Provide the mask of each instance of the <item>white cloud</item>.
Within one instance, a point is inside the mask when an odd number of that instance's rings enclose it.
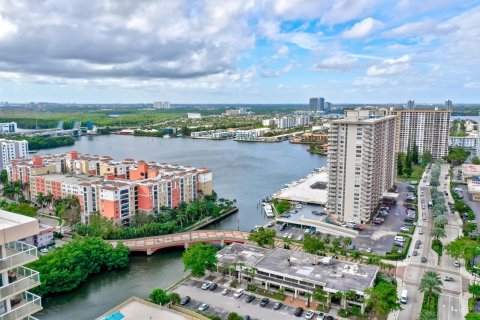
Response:
[[[17,31],[17,26],[9,21],[5,19],[0,15],[0,40],[8,37],[16,33]]]
[[[288,46],[284,45],[281,45],[277,50],[277,52],[276,50],[277,55],[282,56],[287,56],[289,54],[289,50]]]
[[[480,81],[474,81],[472,82],[468,82],[464,84],[464,88],[471,89],[480,89]]]
[[[393,58],[384,60],[381,64],[372,66],[368,68],[367,73],[366,71],[367,76],[377,76],[392,75],[402,73],[406,71],[410,68],[410,63],[411,59],[409,55],[405,55],[401,57],[396,59]]]
[[[364,38],[370,35],[374,32],[383,27],[383,23],[370,17],[356,23],[352,28],[343,32],[342,34],[343,38],[352,39]]]
[[[358,59],[352,56],[345,53],[339,53],[335,55],[325,59],[318,63],[314,65],[314,70],[345,70],[351,68],[353,65]]]

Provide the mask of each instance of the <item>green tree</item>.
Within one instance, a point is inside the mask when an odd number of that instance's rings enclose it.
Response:
[[[468,292],[472,294],[475,298],[479,298],[480,296],[480,284],[476,284],[470,284],[468,288]]]
[[[446,160],[450,163],[454,165],[459,165],[465,162],[470,154],[471,153],[467,151],[461,147],[453,147],[449,149],[449,153],[446,158]]]
[[[236,313],[234,312],[230,312],[227,317],[227,320],[241,320],[244,318],[242,317]]]
[[[465,316],[465,320],[480,320],[480,314],[475,312],[470,312]]]
[[[438,319],[436,313],[430,310],[423,310],[421,313],[420,320],[436,320]]]
[[[183,261],[185,270],[190,270],[193,276],[199,277],[205,275],[205,271],[210,268],[215,266],[217,263],[216,251],[217,252],[216,248],[209,244],[197,243],[190,246],[183,254]]]
[[[439,240],[441,238],[446,238],[446,234],[444,229],[439,227],[434,227],[436,228],[433,228],[430,235],[436,240]]]
[[[38,206],[42,208],[44,206],[45,202],[45,197],[43,193],[42,192],[38,192],[35,198],[35,202],[36,202]]]
[[[332,244],[335,249],[339,249],[341,246],[341,239],[339,237],[335,237],[332,242]]]
[[[77,196],[68,196],[70,197],[63,198],[57,201],[55,206],[56,208],[56,212],[59,217],[64,220],[67,225],[74,226],[80,222],[81,216],[81,208]]]
[[[49,253],[40,257],[40,259],[29,264],[28,267],[41,273],[41,286],[33,289],[38,295],[45,295],[56,294],[70,291],[81,285],[89,276],[105,270],[113,270],[127,267],[129,260],[128,256],[129,250],[122,243],[118,243],[115,248],[98,237],[78,237]]]
[[[418,147],[415,143],[412,149],[412,159],[411,157],[413,164],[418,165],[419,163],[419,154]]]
[[[0,182],[3,186],[4,185],[8,183],[8,174],[6,169],[3,169],[0,173]]]
[[[352,238],[348,237],[345,237],[343,240],[343,246],[346,247],[350,246],[353,242],[352,243]]]
[[[321,238],[317,237],[314,237],[309,234],[306,234],[304,238],[303,244],[303,248],[307,253],[316,254],[325,250],[325,246]]]
[[[404,167],[403,172],[405,176],[409,177],[412,175],[413,171],[411,155],[410,151],[408,151],[405,159],[405,163]]]
[[[161,305],[164,305],[170,302],[170,298],[167,293],[162,289],[158,288],[154,288],[156,289],[153,289],[149,296],[150,299],[153,303]]]
[[[445,215],[439,215],[434,218],[434,223],[435,227],[443,228],[448,222],[448,220]]]
[[[445,246],[445,251],[451,256],[456,259],[464,258],[467,261],[471,261],[475,256],[480,255],[480,250],[478,246],[478,242],[467,237],[462,237],[456,239]]]
[[[262,227],[261,227],[255,232],[250,233],[249,237],[248,239],[257,243],[258,245],[262,247],[266,245],[271,246],[274,244],[276,232],[274,230],[266,229]]]
[[[390,312],[398,310],[402,310],[397,293],[396,285],[387,282],[382,280],[378,282],[375,286],[366,290],[365,293],[368,295],[367,302],[378,315],[385,316],[389,314]]]
[[[325,306],[325,302],[327,301],[328,293],[322,289],[321,288],[317,288],[313,294],[313,298],[318,301],[323,303],[322,304]]]
[[[397,174],[398,176],[402,176],[404,172],[404,168],[405,154],[400,152],[397,155]]]
[[[421,157],[422,159],[422,163],[423,165],[427,165],[429,163],[433,161],[433,156],[431,152],[427,150],[427,151],[424,152]]]
[[[172,303],[177,305],[180,304],[181,300],[180,295],[178,293],[174,292],[173,292],[169,294],[169,298]]]
[[[476,165],[480,165],[480,159],[476,156],[474,157],[473,157],[471,161],[472,163],[472,164]]]
[[[425,271],[422,277],[419,288],[419,291],[423,293],[427,293],[427,304],[430,305],[431,303],[431,297],[433,293],[440,294],[441,292],[442,286],[443,284],[439,274],[433,271]]]

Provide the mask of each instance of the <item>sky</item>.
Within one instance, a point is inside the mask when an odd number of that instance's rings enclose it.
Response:
[[[441,103],[447,98],[459,103],[480,103],[480,0],[400,0],[392,1],[370,0],[97,0],[0,0],[0,101],[19,102],[39,101],[89,103],[125,103],[167,101],[175,103],[307,103],[310,97],[323,97],[333,103],[401,103],[413,98],[416,102]]]

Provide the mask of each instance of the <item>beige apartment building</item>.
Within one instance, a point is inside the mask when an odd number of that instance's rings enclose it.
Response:
[[[332,121],[329,133],[328,164],[329,177],[328,188],[327,211],[341,221],[353,221],[363,223],[370,221],[381,202],[384,194],[394,185],[395,169],[395,148],[396,116],[386,116],[384,111],[376,110],[348,110],[344,119]]]
[[[407,152],[409,147],[412,148],[417,144],[420,155],[429,150],[435,159],[440,159],[448,155],[448,145],[450,124],[451,110],[441,109],[443,110],[401,110],[393,108],[387,111],[387,115],[397,115],[396,132],[396,148],[397,152]]]

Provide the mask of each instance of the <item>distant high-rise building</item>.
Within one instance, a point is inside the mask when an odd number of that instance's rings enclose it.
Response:
[[[407,105],[407,110],[414,110],[415,108],[415,104],[414,100],[408,100]]]
[[[319,98],[310,98],[309,103],[311,112],[312,111],[317,111],[319,108]]]
[[[325,112],[329,113],[330,112],[332,111],[332,103],[328,102],[326,102],[325,105]]]
[[[321,97],[319,97],[319,110],[317,111],[324,111],[325,109],[325,98]]]
[[[382,200],[383,195],[394,185],[395,169],[395,140],[396,116],[385,116],[385,111],[375,110],[348,110],[344,119],[332,121],[329,132],[328,163],[328,174],[329,172],[327,211],[342,221],[352,221],[363,223],[370,221],[375,214]]]
[[[171,109],[171,106],[169,102],[167,101],[155,101],[153,107],[156,109]]]
[[[445,105],[447,109],[447,110],[451,110],[452,108],[452,101],[448,99],[445,101]]]
[[[28,158],[28,142],[25,140],[12,140],[0,139],[0,170],[2,170],[9,164],[11,160],[19,158]]]
[[[441,159],[448,154],[448,140],[450,125],[451,110],[399,110],[393,108],[387,111],[388,115],[397,115],[396,144],[396,148],[397,152],[407,153],[408,149],[416,145],[420,154],[430,151],[434,159]]]

